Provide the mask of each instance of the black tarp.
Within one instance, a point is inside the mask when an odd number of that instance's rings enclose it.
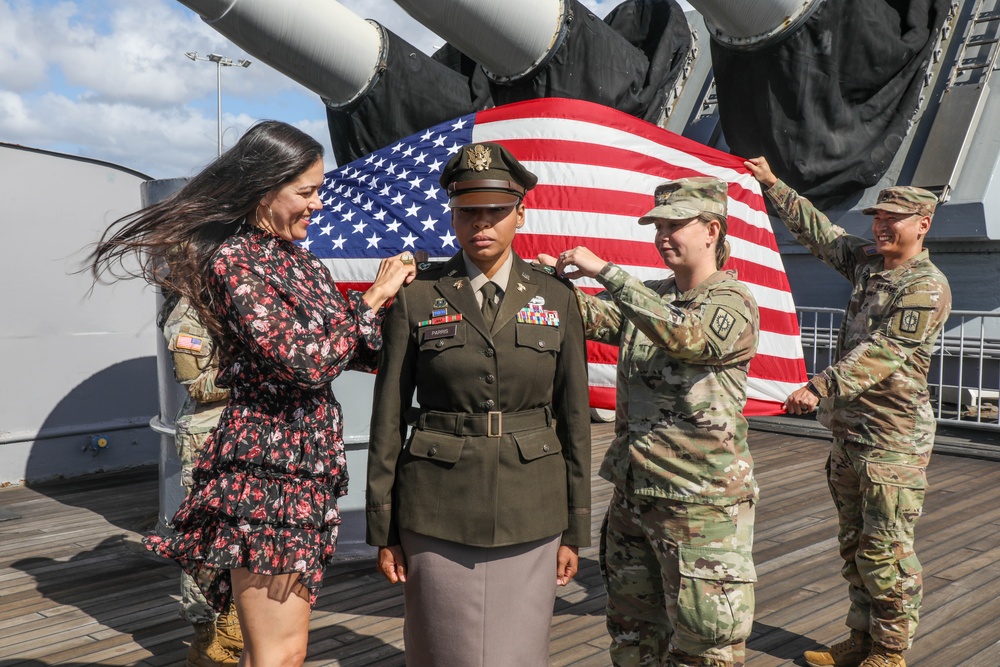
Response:
[[[386,42],[385,67],[367,93],[349,106],[336,109],[327,108],[328,127],[337,164],[347,163],[440,122],[492,106],[486,87],[476,88],[472,79],[428,56],[388,30],[382,29]]]
[[[919,103],[924,71],[949,8],[948,0],[825,0],[802,25],[774,43],[753,50],[728,47],[713,39],[711,45],[720,119],[731,152],[747,157],[765,155],[777,175],[822,207],[876,183],[885,173],[900,146]]]
[[[569,7],[572,13],[568,33],[563,43],[546,66],[536,73],[511,84],[491,83],[493,98],[497,105],[543,97],[563,97],[584,100],[609,106],[638,117],[655,122],[659,120],[668,92],[678,77],[691,44],[690,31],[684,14],[675,0],[630,0],[619,5],[602,21],[576,0],[571,0]]]
[[[601,103],[653,122],[659,121],[669,92],[682,70],[691,42],[688,24],[676,0],[628,0],[614,9],[603,22],[576,0],[570,0],[571,18],[565,38],[553,56],[536,71],[511,84],[490,81],[479,65],[447,44],[430,58],[384,28],[388,39],[386,65],[377,82],[366,95],[348,108],[328,109],[328,121],[336,160],[341,165],[448,119],[497,105],[542,97],[564,97]]]

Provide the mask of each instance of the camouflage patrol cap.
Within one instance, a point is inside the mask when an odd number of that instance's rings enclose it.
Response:
[[[639,224],[652,224],[657,219],[686,219],[693,218],[704,212],[718,215],[724,223],[727,216],[727,183],[714,177],[690,177],[662,183],[655,189],[654,200],[654,208],[638,220]]]
[[[513,206],[517,204],[537,182],[537,177],[529,171],[504,147],[495,143],[484,142],[466,145],[447,162],[438,182],[448,192],[450,208]]]
[[[909,186],[894,186],[882,190],[879,194],[876,204],[863,210],[865,215],[873,215],[878,209],[890,212],[933,216],[938,199],[937,195],[925,189]]]

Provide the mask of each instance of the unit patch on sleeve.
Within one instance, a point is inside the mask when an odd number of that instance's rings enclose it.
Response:
[[[920,319],[918,310],[909,309],[902,311],[900,318],[900,331],[907,333],[915,333],[918,331]]]
[[[710,324],[711,330],[718,336],[720,340],[725,340],[731,332],[735,323],[735,318],[728,312],[722,308],[718,308]]]

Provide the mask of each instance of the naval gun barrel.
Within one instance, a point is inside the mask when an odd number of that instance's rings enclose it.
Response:
[[[337,163],[345,163],[437,123],[490,106],[488,95],[477,94],[467,77],[426,55],[373,20],[362,19],[335,0],[178,0],[236,45],[319,95],[327,107],[331,138]]]
[[[559,46],[566,33],[569,5],[563,0],[395,0],[397,4],[415,19],[457,49],[478,63],[496,80],[516,80],[531,73],[544,63]]]
[[[745,0],[736,4],[730,0],[689,0],[690,4],[701,14],[713,38],[723,43],[736,46],[740,45],[750,47],[759,46],[792,29],[809,16],[823,0]]]
[[[380,27],[359,17],[334,0],[287,0],[279,3],[272,0],[178,0],[183,4],[198,13],[204,21],[239,47],[318,94],[324,101],[335,104],[347,104],[368,87],[376,75],[383,47]]]

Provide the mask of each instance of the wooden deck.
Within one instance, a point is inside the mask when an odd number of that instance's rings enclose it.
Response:
[[[122,473],[90,476],[51,484],[0,490],[0,665],[182,665],[191,630],[178,616],[176,567],[136,555],[127,545],[134,528],[157,511],[157,470],[148,468]],[[829,441],[753,430],[750,438],[763,494],[757,516],[755,555],[758,574],[756,629],[749,643],[748,666],[802,665],[801,652],[819,642],[837,641],[845,632],[846,588],[839,575],[835,515],[822,472]],[[1000,463],[939,454],[932,460],[926,512],[918,527],[917,550],[925,569],[923,615],[914,648],[906,654],[910,667],[999,667],[1000,657]],[[403,666],[401,591],[374,574],[371,559],[338,563],[328,573],[319,604],[312,617],[308,666]],[[576,580],[559,593],[552,630],[552,666],[609,666],[603,616],[604,597],[594,547],[581,551],[581,571]],[[595,475],[593,528],[596,534],[611,489]],[[611,436],[611,425],[594,425],[594,471]]]

